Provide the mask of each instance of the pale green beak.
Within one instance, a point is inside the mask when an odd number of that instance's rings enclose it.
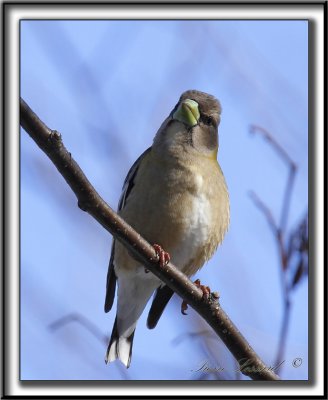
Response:
[[[173,119],[177,120],[188,125],[190,127],[196,126],[199,120],[200,116],[198,105],[199,104],[195,101],[190,99],[186,99],[180,104],[177,110],[173,115]]]

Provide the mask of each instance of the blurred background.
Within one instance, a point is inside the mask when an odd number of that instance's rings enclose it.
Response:
[[[47,125],[61,133],[65,144],[101,196],[115,209],[119,198],[123,181],[132,163],[150,145],[157,130],[186,89],[196,89],[211,93],[220,100],[223,110],[219,131],[220,145],[218,157],[229,187],[231,206],[231,225],[225,240],[214,256],[196,277],[220,293],[220,304],[264,361],[273,367],[277,361],[283,362],[279,373],[283,379],[304,380],[308,379],[308,290],[306,253],[308,189],[308,21],[36,21],[21,21],[21,96]],[[180,314],[181,300],[176,296],[171,300],[155,330],[146,329],[147,308],[137,326],[131,367],[127,370],[118,362],[106,366],[104,360],[107,343],[115,317],[116,304],[108,315],[103,312],[107,270],[112,237],[96,221],[78,208],[75,196],[52,164],[26,133],[21,129],[21,380],[118,380],[125,379],[148,380],[221,380],[248,379],[236,371],[236,362],[203,320],[190,308],[186,317]],[[204,363],[213,368],[224,368],[222,372],[197,371]],[[297,167],[276,149],[274,142],[279,143]],[[276,221],[279,235],[268,223],[269,214]],[[284,213],[290,200],[288,221]],[[286,185],[292,190],[286,195]]]

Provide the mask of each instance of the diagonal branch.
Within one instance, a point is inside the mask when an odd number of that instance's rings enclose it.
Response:
[[[109,207],[96,191],[65,147],[59,133],[48,128],[29,107],[24,101],[20,98],[20,111],[21,125],[38,145],[49,157],[75,194],[78,200],[78,205],[82,210],[87,212],[118,240],[126,246],[134,257],[142,261],[143,265],[165,283],[190,305],[204,318],[226,345],[238,362],[242,373],[256,380],[278,380],[279,378],[274,372],[274,367],[269,367],[265,365],[217,302],[210,299],[205,301],[202,291],[171,263],[162,268],[159,265],[157,256],[153,247],[146,241],[130,226]]]

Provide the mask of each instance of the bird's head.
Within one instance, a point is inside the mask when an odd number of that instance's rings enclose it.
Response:
[[[174,155],[196,153],[216,159],[218,147],[218,126],[220,122],[221,108],[220,104],[216,98],[206,93],[194,90],[189,90],[182,94],[177,104],[162,125],[155,137],[154,142],[154,147],[158,147],[162,151],[167,151]]]

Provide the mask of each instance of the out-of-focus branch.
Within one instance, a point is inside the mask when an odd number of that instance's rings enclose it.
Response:
[[[292,291],[300,280],[307,272],[308,241],[307,226],[307,214],[296,229],[287,237],[287,225],[291,199],[297,168],[296,164],[285,150],[268,131],[261,127],[256,125],[250,125],[250,133],[255,134],[259,134],[265,138],[276,152],[286,164],[289,171],[284,193],[280,216],[280,222],[278,226],[269,207],[253,192],[249,193],[255,205],[265,216],[276,241],[280,258],[280,262],[281,266],[280,270],[284,308],[281,328],[278,348],[275,365],[282,365],[285,349],[291,310],[291,302],[290,297]],[[297,258],[296,267],[292,273],[292,280],[290,281],[289,274],[293,268],[294,263]]]
[[[290,205],[291,196],[297,169],[296,163],[294,162],[286,151],[276,140],[269,132],[262,127],[255,125],[251,125],[250,130],[251,133],[259,133],[270,143],[277,153],[282,159],[286,164],[289,170],[289,175],[286,183],[280,219],[280,231],[284,233],[287,225]]]
[[[74,160],[63,144],[60,134],[56,131],[49,129],[27,105],[24,100],[20,99],[20,111],[21,125],[38,145],[49,157],[75,194],[78,200],[78,205],[82,210],[87,212],[118,240],[125,245],[132,255],[143,263],[143,265],[165,283],[189,304],[204,318],[222,340],[239,363],[242,373],[256,380],[276,380],[280,378],[273,372],[274,367],[267,367],[251,347],[218,303],[211,295],[209,299],[204,299],[202,291],[171,263],[162,268],[158,265],[158,257],[153,247],[146,241],[130,226],[109,207],[96,191],[88,180],[79,166]]]
[[[91,322],[88,318],[79,313],[74,312],[58,319],[53,322],[48,326],[49,330],[53,332],[73,322],[79,324],[102,343],[107,346],[109,338],[108,336],[103,334],[96,325]],[[118,363],[118,370],[121,375],[123,379],[127,380],[131,379],[125,367],[123,367],[121,363]]]
[[[51,323],[48,327],[50,331],[54,331],[62,327],[67,324],[72,322],[76,322],[80,324],[95,337],[101,342],[105,344],[105,346],[108,342],[108,336],[103,334],[99,330],[94,324],[85,317],[79,313],[74,312],[67,315],[58,319]]]
[[[276,234],[278,230],[278,227],[274,218],[271,211],[258,196],[254,191],[250,191],[249,195],[253,201],[257,208],[259,208],[262,212],[266,218],[269,225],[273,233]]]
[[[254,134],[257,133],[261,134],[272,146],[279,155],[283,160],[285,162],[290,166],[292,166],[296,169],[296,165],[289,155],[286,151],[267,130],[260,126],[254,124],[250,126],[250,133]]]

